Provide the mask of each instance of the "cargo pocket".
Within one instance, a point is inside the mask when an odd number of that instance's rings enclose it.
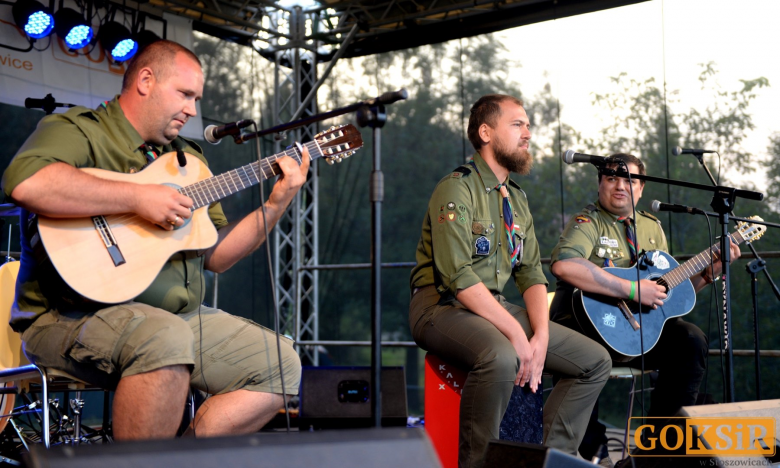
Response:
[[[112,375],[116,370],[113,360],[117,345],[126,328],[134,317],[134,313],[125,307],[119,306],[101,310],[93,314],[80,329],[74,338],[68,354],[73,359],[81,363],[93,366],[100,370]]]

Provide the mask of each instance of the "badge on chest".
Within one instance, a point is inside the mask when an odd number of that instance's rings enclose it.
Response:
[[[475,256],[487,256],[490,251],[490,240],[484,236],[479,236],[475,241]]]

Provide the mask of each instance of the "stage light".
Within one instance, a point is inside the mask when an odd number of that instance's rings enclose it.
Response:
[[[55,30],[58,36],[64,40],[69,49],[74,50],[82,48],[88,45],[91,41],[93,37],[93,30],[82,14],[70,8],[62,8],[55,13]]]
[[[138,49],[138,44],[131,36],[130,32],[126,27],[119,23],[111,21],[103,25],[100,30],[100,39],[103,49],[109,53],[115,62],[123,62],[133,57]]]
[[[138,32],[135,37],[138,47],[139,52],[152,43],[161,40],[159,36],[153,32],[145,29]]]
[[[30,38],[37,39],[43,38],[49,35],[53,28],[54,24],[54,19],[49,9],[36,0],[19,0],[12,6],[12,13],[14,20],[19,27],[21,27]]]

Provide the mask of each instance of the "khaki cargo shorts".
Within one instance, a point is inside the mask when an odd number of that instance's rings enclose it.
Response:
[[[249,320],[209,307],[178,315],[141,303],[129,302],[93,312],[49,312],[39,317],[22,335],[25,353],[32,362],[44,366],[63,370],[87,382],[108,389],[115,389],[120,378],[151,371],[167,366],[186,365],[191,369],[191,385],[210,394],[220,394],[240,389],[282,394],[275,333]],[[297,394],[301,373],[300,361],[288,338],[282,336],[281,343],[283,373],[287,394]]]

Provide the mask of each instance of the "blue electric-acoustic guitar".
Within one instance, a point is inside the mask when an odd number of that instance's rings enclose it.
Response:
[[[660,337],[665,322],[670,319],[688,314],[695,305],[695,291],[689,278],[700,272],[711,263],[711,258],[717,261],[720,257],[720,243],[716,244],[680,265],[668,253],[657,250],[648,252],[640,260],[640,278],[654,280],[667,288],[667,297],[657,310],[642,306],[641,329],[639,318],[639,303],[586,292],[576,289],[573,298],[574,315],[586,335],[605,346],[612,356],[613,361],[622,362],[628,361],[640,355],[642,350],[640,331],[642,331],[645,353],[652,349]],[[737,229],[732,235],[732,240],[737,244],[744,242],[751,243],[763,235],[767,228],[763,225],[740,222]],[[637,277],[636,268],[624,268],[608,267],[606,271],[620,278],[635,281]],[[763,221],[758,217],[751,217],[757,221]]]

